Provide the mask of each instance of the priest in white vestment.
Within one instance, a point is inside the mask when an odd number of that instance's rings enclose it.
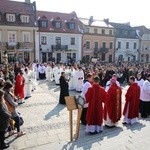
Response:
[[[26,67],[24,71],[25,85],[24,89],[25,93],[25,99],[29,99],[27,98],[31,97],[31,89],[32,91],[31,86],[32,88],[31,81],[31,75],[28,69]]]
[[[82,90],[83,83],[84,77],[84,73],[81,67],[79,67],[79,69],[76,73],[77,82],[76,86],[76,90],[77,92],[81,92]]]

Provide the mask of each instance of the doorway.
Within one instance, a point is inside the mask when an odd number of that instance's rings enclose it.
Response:
[[[57,63],[60,63],[61,59],[61,53],[57,53],[56,60],[57,58]]]

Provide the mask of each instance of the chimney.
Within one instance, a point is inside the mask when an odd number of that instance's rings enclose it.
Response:
[[[30,4],[31,3],[30,0],[25,0],[25,4],[26,3]]]
[[[90,26],[93,22],[94,21],[93,16],[90,16],[89,23]]]
[[[109,22],[109,18],[105,19],[104,20],[104,21],[108,26]]]

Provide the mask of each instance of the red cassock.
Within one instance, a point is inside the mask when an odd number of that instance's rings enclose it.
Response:
[[[88,89],[88,91],[85,96],[87,101],[88,104],[89,102],[89,104],[86,117],[87,123],[87,125],[97,125],[101,126],[103,122],[103,109],[102,102],[105,102],[106,98],[106,93],[104,89],[105,88],[103,88],[98,84],[93,84],[91,88]]]
[[[104,119],[107,120],[107,113],[109,117],[112,122],[115,123],[119,121],[121,117],[122,113],[121,114],[122,110],[121,108],[122,104],[121,98],[122,92],[121,88],[116,85],[118,84],[112,84],[109,89],[107,93],[108,93],[107,98],[105,102],[104,113]]]
[[[15,88],[14,93],[16,97],[17,95],[20,99],[24,98],[24,86],[25,80],[23,76],[19,75],[17,75],[15,84]]]
[[[128,109],[128,119],[132,119],[138,117],[139,115],[139,111],[140,95],[140,88],[137,83],[135,83],[131,84],[131,85],[127,91],[126,96],[125,94],[126,100],[125,106],[124,109],[123,114],[124,116],[127,112]]]

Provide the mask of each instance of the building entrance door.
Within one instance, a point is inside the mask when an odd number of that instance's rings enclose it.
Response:
[[[46,52],[43,52],[42,55],[42,62],[46,62]]]
[[[59,62],[60,64],[61,58],[61,53],[57,53],[56,59],[58,64]]]

